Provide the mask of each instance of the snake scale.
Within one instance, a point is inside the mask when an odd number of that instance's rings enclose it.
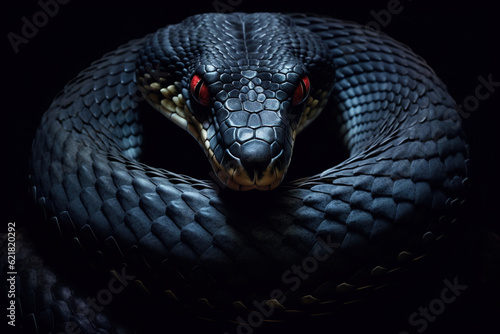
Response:
[[[236,316],[264,308],[273,310],[265,320],[286,320],[298,314],[312,315],[330,312],[334,306],[352,301],[389,282],[401,269],[418,262],[441,237],[453,231],[457,205],[461,201],[468,174],[466,144],[454,101],[432,69],[406,46],[357,24],[302,14],[199,14],[127,44],[101,58],[71,81],[54,101],[42,119],[33,144],[30,177],[34,197],[54,230],[95,263],[105,263],[118,279],[128,273],[139,286],[179,308],[208,318],[236,320]],[[205,181],[141,163],[143,114],[158,111],[191,134],[202,149],[188,154],[207,154],[215,181]],[[350,157],[318,174],[293,181],[283,179],[291,158],[296,135],[317,117],[323,108],[338,119],[338,132]],[[45,296],[37,299],[37,308],[24,301],[23,314],[39,332],[63,330],[71,320],[84,332],[102,325],[104,333],[113,327],[98,317],[89,319],[67,295],[57,288],[51,274],[32,274],[20,290]],[[162,143],[161,134],[154,135],[159,146],[181,145],[189,136],[178,138],[176,143]],[[46,285],[32,292],[29,285],[45,281]],[[324,137],[338,135],[333,130]]]

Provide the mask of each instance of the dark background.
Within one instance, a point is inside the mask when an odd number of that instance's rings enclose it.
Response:
[[[2,75],[2,161],[2,189],[7,199],[2,201],[2,232],[8,221],[15,221],[19,226],[40,221],[28,194],[28,162],[31,142],[42,115],[54,97],[70,79],[100,56],[133,38],[138,38],[168,24],[175,23],[192,14],[215,11],[212,1],[154,1],[150,0],[132,1],[95,1],[73,0],[59,8],[58,13],[48,21],[28,43],[19,46],[20,50],[16,55],[7,38],[8,32],[21,33],[23,15],[32,21],[32,15],[41,9],[35,0],[8,1],[2,5],[2,57],[4,64]],[[392,18],[381,30],[408,45],[426,60],[447,85],[451,94],[459,104],[475,92],[479,76],[486,78],[491,74],[494,82],[500,82],[500,74],[497,70],[499,51],[498,9],[485,0],[471,2],[410,0],[400,0],[403,11]],[[482,230],[499,232],[498,204],[498,171],[497,162],[499,135],[498,122],[500,86],[486,99],[464,122],[471,150],[472,172],[471,206],[469,216],[474,218],[469,222]],[[388,0],[319,1],[313,0],[296,2],[280,1],[242,0],[233,10],[240,11],[312,12],[366,24],[375,20],[372,13],[387,9]],[[444,316],[437,328],[449,328],[455,333],[474,328],[474,323],[495,322],[489,317],[492,305],[500,305],[498,295],[490,295],[490,290],[480,287],[469,289],[466,301],[453,309],[455,313]]]

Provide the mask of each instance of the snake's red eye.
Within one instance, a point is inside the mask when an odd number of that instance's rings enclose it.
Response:
[[[190,84],[190,88],[191,94],[196,101],[205,107],[209,105],[210,101],[210,97],[208,87],[200,75],[196,74],[192,77],[192,79]]]
[[[304,76],[301,80],[294,93],[292,100],[293,105],[295,106],[299,104],[300,104],[306,100],[309,94],[310,88],[310,82],[308,77]]]

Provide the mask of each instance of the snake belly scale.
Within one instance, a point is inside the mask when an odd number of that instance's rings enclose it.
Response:
[[[118,271],[124,264],[146,290],[186,305],[201,305],[228,314],[253,309],[252,300],[267,300],[276,310],[321,313],[328,309],[328,302],[368,286],[383,285],[392,271],[425,254],[425,245],[454,229],[452,203],[460,201],[467,178],[467,151],[463,132],[453,99],[430,67],[409,49],[387,36],[352,23],[301,14],[199,14],[127,44],[99,59],[68,84],[45,113],[33,143],[30,180],[37,203],[43,208],[53,227],[93,258],[97,253]],[[202,148],[189,154],[207,154],[218,184],[143,164],[140,159],[142,140],[141,114],[158,111],[191,134]],[[290,163],[295,140],[307,140],[297,135],[324,109],[323,113],[336,112],[342,139],[350,155],[345,161],[318,174],[293,181],[282,181]],[[285,273],[312,257],[317,260],[307,279],[293,280]],[[271,298],[269,293],[277,289],[284,294]]]

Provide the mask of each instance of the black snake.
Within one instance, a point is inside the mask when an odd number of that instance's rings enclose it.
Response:
[[[274,311],[264,320],[287,319],[296,314],[322,314],[390,282],[399,269],[411,265],[453,228],[454,211],[460,202],[468,171],[466,145],[454,101],[430,67],[408,48],[390,38],[361,26],[332,19],[305,15],[231,13],[197,15],[138,40],[133,41],[104,56],[70,82],[45,113],[33,144],[30,176],[35,200],[44,209],[52,227],[94,261],[107,264],[118,277],[124,267],[144,289],[206,317],[237,319],[236,315],[258,309],[260,304]],[[194,136],[210,160],[215,181],[204,181],[141,163],[143,114],[154,112],[149,104]],[[291,159],[296,135],[319,115],[329,100],[326,112],[338,114],[338,132],[350,156],[344,161],[316,175],[281,183]],[[85,328],[75,306],[55,317],[61,324],[50,323],[34,309],[31,320],[40,328],[62,328],[71,319]],[[163,143],[161,133],[155,134],[157,143],[168,149],[191,139],[184,137]],[[58,302],[54,293],[45,306]],[[267,191],[236,192],[256,188]],[[333,129],[323,136],[336,136]]]

